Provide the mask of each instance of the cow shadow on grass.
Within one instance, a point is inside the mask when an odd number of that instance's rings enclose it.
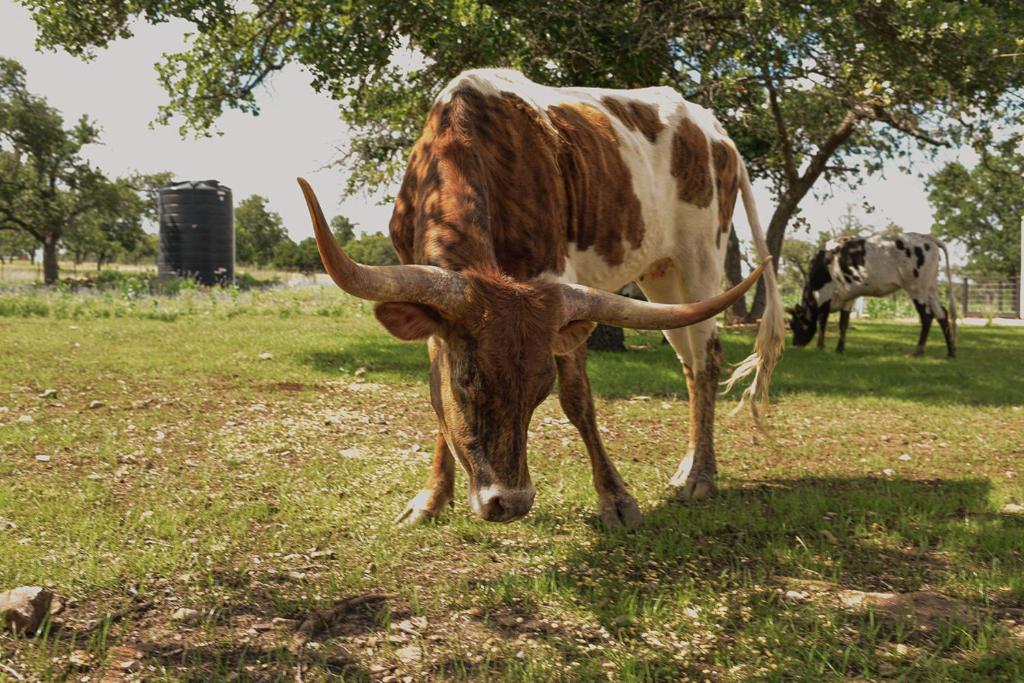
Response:
[[[141,649],[146,663],[157,664],[162,668],[175,674],[177,680],[197,683],[220,680],[261,681],[278,681],[295,680],[297,670],[316,680],[323,679],[353,681],[368,681],[372,679],[370,672],[360,664],[357,659],[342,651],[331,651],[297,655],[284,646],[264,646],[257,644],[238,645],[222,643],[208,643],[184,649],[180,646],[145,643]]]
[[[384,614],[408,616],[408,611],[391,611],[387,595],[369,593],[338,600],[332,605],[311,610],[308,600],[281,596],[273,585],[267,585],[221,604],[215,616],[182,623],[147,602],[140,602],[102,616],[91,626],[68,626],[62,620],[52,623],[40,642],[49,658],[58,657],[71,646],[110,647],[105,656],[93,661],[89,667],[96,674],[105,668],[120,675],[119,667],[126,659],[137,660],[143,666],[172,673],[174,680],[201,682],[235,680],[249,681],[292,680],[302,671],[313,680],[370,681],[373,676],[345,645],[332,640],[340,636],[358,636],[381,630]],[[215,572],[211,578],[226,589],[225,596],[245,585],[244,573]],[[113,625],[123,622],[133,626],[127,633]],[[311,647],[300,647],[308,643],[317,643]],[[301,643],[295,640],[302,633]]]
[[[346,340],[342,348],[309,350],[298,356],[299,361],[319,374],[329,377],[350,377],[357,368],[365,368],[367,381],[407,382],[412,381],[426,383],[429,365],[426,349],[423,344],[403,343],[378,337],[366,337]]]
[[[733,648],[738,640],[774,630],[775,611],[784,603],[788,581],[812,581],[835,589],[900,593],[924,590],[947,577],[1018,565],[1024,541],[1024,517],[994,512],[989,503],[990,483],[982,479],[918,481],[864,477],[749,481],[728,485],[712,500],[685,505],[668,498],[646,513],[644,523],[635,532],[602,532],[592,545],[580,545],[547,569],[541,577],[507,574],[492,581],[488,589],[507,597],[508,607],[528,617],[539,611],[538,587],[584,608],[622,645],[643,641],[651,620],[705,620],[727,624],[718,647]],[[869,627],[870,617],[819,603],[787,617],[797,626],[785,646],[800,650],[799,634],[821,632],[823,624],[832,624],[837,632],[860,633]],[[680,663],[667,644],[663,656],[646,663],[668,677],[688,676],[702,677],[710,659],[695,656],[694,669]],[[826,664],[850,675],[877,675],[878,660],[856,662],[855,658]],[[838,636],[820,652],[823,658],[838,657],[847,647]],[[872,638],[895,638],[900,631],[894,626],[892,633],[876,630]],[[1024,606],[1021,596],[1010,593],[1006,599],[1015,607]],[[710,602],[719,611],[714,617],[706,613]],[[531,523],[547,526],[554,520],[539,519]],[[970,646],[973,634],[963,634]]]
[[[772,379],[772,395],[812,394],[824,397],[894,399],[934,405],[954,404],[1002,406],[1024,404],[1024,376],[1006,370],[1024,365],[1024,334],[1015,329],[968,328],[960,330],[958,358],[947,361],[941,337],[929,346],[923,358],[910,357],[918,336],[915,326],[871,324],[852,332],[844,354],[834,353],[834,337],[825,350],[791,347],[788,335],[787,347]],[[610,399],[635,395],[666,396],[686,396],[679,363],[670,347],[661,344],[656,333],[631,334],[627,339],[628,353],[590,353],[588,364],[594,394]],[[721,337],[727,368],[746,357],[751,351],[754,333],[728,331]]]
[[[1024,337],[1018,329],[961,328],[959,358],[947,361],[942,343],[931,344],[923,358],[910,357],[917,334],[913,325],[863,325],[852,333],[845,354],[834,353],[831,341],[827,350],[787,348],[773,378],[772,395],[811,394],[825,397],[894,399],[934,405],[953,404],[1000,406],[1024,404],[1024,375],[1006,370],[1024,365]],[[687,396],[681,368],[671,348],[661,343],[658,333],[642,333],[628,336],[629,353],[590,353],[588,367],[594,394],[602,398],[623,398],[639,395],[679,398]],[[427,383],[429,365],[424,343],[403,343],[381,335],[347,338],[336,347],[305,350],[298,355],[299,362],[324,377],[349,377],[357,368],[366,368],[368,381]],[[751,351],[753,333],[726,332],[721,340],[729,363],[739,362]]]

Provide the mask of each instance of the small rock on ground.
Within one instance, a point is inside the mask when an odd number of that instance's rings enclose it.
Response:
[[[172,615],[172,620],[182,623],[187,624],[195,623],[199,618],[200,614],[197,610],[183,607],[176,610]]]
[[[36,631],[49,614],[57,614],[63,605],[52,592],[37,586],[26,586],[16,588],[0,594],[0,624],[6,630],[12,627],[16,631],[32,634]]]
[[[396,652],[396,656],[404,663],[409,663],[417,661],[420,659],[422,654],[420,648],[416,646],[409,646],[398,649]]]

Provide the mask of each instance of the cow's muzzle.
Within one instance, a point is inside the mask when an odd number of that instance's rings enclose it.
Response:
[[[474,513],[483,520],[494,522],[510,522],[526,515],[532,507],[537,491],[531,486],[521,489],[510,489],[497,485],[490,485],[470,494],[470,506]]]

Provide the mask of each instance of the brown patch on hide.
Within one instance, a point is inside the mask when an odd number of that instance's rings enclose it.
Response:
[[[655,280],[664,277],[668,272],[674,268],[675,264],[671,257],[666,257],[655,262],[649,266],[639,280],[644,281],[650,279]]]
[[[601,101],[603,105],[631,131],[638,130],[653,144],[656,140],[658,135],[665,127],[659,118],[657,110],[653,105],[632,100],[624,101],[607,95]]]
[[[713,190],[710,166],[710,158],[707,140],[703,132],[697,124],[685,117],[676,128],[672,141],[671,174],[677,179],[678,196],[679,200],[691,203],[701,208],[707,208],[712,200]]]
[[[720,247],[722,235],[729,232],[737,196],[738,184],[739,159],[738,154],[732,145],[725,141],[717,140],[712,143],[712,156],[715,174],[719,222],[719,229],[716,235],[716,247]]]
[[[412,152],[390,225],[392,239],[403,263],[432,264],[456,270],[471,268],[504,272],[519,279],[528,279],[546,271],[561,272],[565,261],[564,226],[566,211],[564,189],[559,181],[556,140],[535,109],[515,95],[487,96],[467,87],[455,90],[448,101],[434,106]]]
[[[567,104],[550,107],[547,112],[560,137],[558,164],[564,186],[567,212],[566,239],[582,251],[592,246],[608,265],[622,264],[625,254],[624,241],[634,250],[640,246],[645,232],[640,203],[633,189],[631,174],[620,153],[618,142],[609,118],[601,111],[588,105]]]

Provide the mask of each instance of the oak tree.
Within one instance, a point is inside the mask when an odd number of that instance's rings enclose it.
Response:
[[[1005,276],[1019,276],[1021,272],[1020,251],[1021,228],[1020,223],[1024,216],[1024,155],[1007,148],[1003,152],[983,155],[979,163],[971,171],[959,162],[951,163],[928,178],[929,198],[935,212],[934,233],[944,238],[958,241],[966,247],[968,258],[967,269],[976,274],[999,274]]]

